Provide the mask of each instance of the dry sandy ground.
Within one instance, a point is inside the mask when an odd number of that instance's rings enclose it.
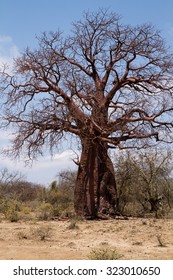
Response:
[[[78,228],[72,229],[68,228],[70,221],[59,221],[39,222],[35,223],[27,222],[9,223],[4,221],[0,223],[0,259],[10,260],[11,259],[21,259],[25,260],[30,259],[36,259],[41,260],[45,259],[54,260],[63,260],[88,259],[88,256],[92,249],[108,247],[115,248],[122,255],[121,259],[169,259],[173,260],[173,220],[138,219],[132,218],[128,220],[83,221],[77,222]],[[51,228],[50,235],[45,240],[41,240],[37,230],[40,229],[46,230],[47,228]]]

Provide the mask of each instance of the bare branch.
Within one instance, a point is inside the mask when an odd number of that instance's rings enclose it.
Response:
[[[64,39],[60,31],[56,32],[44,33],[38,38],[38,49],[31,51],[28,47],[21,56],[15,60],[15,71],[13,76],[2,70],[1,75],[1,87],[3,107],[3,126],[7,127],[11,125],[16,129],[16,136],[13,142],[15,151],[19,154],[26,149],[30,158],[40,153],[43,146],[57,147],[66,133],[74,134],[83,142],[85,138],[94,143],[105,143],[110,147],[130,147],[132,139],[141,147],[144,139],[153,143],[159,141],[172,142],[172,126],[173,108],[172,104],[173,84],[173,55],[167,47],[159,32],[149,24],[134,27],[121,24],[119,16],[102,9],[96,13],[84,13],[84,18],[74,23],[71,35]]]

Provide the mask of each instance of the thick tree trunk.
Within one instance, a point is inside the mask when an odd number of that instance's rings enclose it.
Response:
[[[82,142],[82,152],[77,177],[74,198],[75,196],[75,201],[74,205],[76,214],[79,216],[83,216],[89,219],[93,219],[97,218],[101,214],[115,214],[116,202],[116,182],[115,182],[113,165],[108,155],[107,149],[107,145],[98,141],[88,139],[84,139]]]

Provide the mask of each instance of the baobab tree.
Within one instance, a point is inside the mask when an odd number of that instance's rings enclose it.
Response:
[[[65,38],[60,31],[41,34],[38,38],[38,47],[34,51],[27,48],[21,56],[16,59],[13,74],[8,74],[3,71],[4,86],[0,94],[7,100],[3,105],[3,113],[4,125],[14,127],[16,132],[11,151],[14,157],[22,154],[30,159],[34,159],[44,151],[44,146],[52,151],[59,145],[66,135],[71,134],[79,139],[81,146],[81,156],[78,165],[78,170],[74,194],[75,198],[74,208],[77,214],[90,218],[96,218],[100,212],[116,213],[116,182],[114,176],[113,164],[109,155],[109,149],[114,148],[120,149],[134,147],[141,148],[159,141],[171,141],[172,118],[173,68],[173,55],[167,47],[159,31],[149,24],[133,27],[129,25],[123,25],[119,16],[106,10],[101,9],[95,13],[85,12],[82,19],[73,23],[71,33]]]

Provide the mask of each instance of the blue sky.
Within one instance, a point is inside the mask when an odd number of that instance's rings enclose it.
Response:
[[[82,12],[85,10],[96,10],[100,7],[105,7],[116,12],[122,16],[124,22],[132,24],[137,24],[147,22],[151,22],[164,32],[166,32],[166,37],[168,37],[169,30],[173,28],[173,17],[172,13],[173,9],[173,0],[147,0],[143,1],[139,0],[89,0],[85,1],[79,0],[66,0],[62,1],[56,0],[48,0],[50,1],[42,0],[0,0],[0,34],[10,36],[19,49],[22,49],[27,46],[33,46],[35,43],[35,35],[40,33],[41,31],[52,30],[59,28],[68,32],[70,29],[71,22],[77,19],[81,18]]]
[[[57,0],[1,0],[0,3],[0,62],[7,62],[10,64],[13,57],[17,55],[24,50],[24,48],[28,46],[32,48],[38,43],[34,37],[44,31],[57,30],[58,28],[66,33],[70,32],[71,26],[71,22],[81,18],[83,10],[98,10],[99,7],[108,8],[122,16],[122,22],[125,23],[135,25],[147,22],[151,23],[161,30],[163,37],[165,37],[168,43],[173,47],[173,1],[171,0],[117,0],[89,0],[85,1],[79,0],[65,0],[61,1]],[[5,166],[11,170],[16,169],[27,175],[27,179],[34,182],[49,184],[60,170],[68,168],[74,168],[72,161],[68,158],[72,158],[72,152],[68,151],[62,152],[56,154],[54,160],[51,160],[50,156],[46,155],[45,159],[41,159],[30,168],[25,168],[23,162],[16,163],[7,158],[0,158],[0,169]],[[10,137],[5,133],[0,131],[0,145],[2,146],[7,144],[7,139]]]

